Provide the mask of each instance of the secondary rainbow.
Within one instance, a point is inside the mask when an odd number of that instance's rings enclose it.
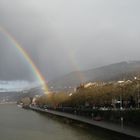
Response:
[[[5,29],[1,27],[0,28],[0,32],[1,32],[10,40],[13,45],[14,43],[15,48],[17,48],[17,49],[22,55],[30,66],[32,70],[36,77],[39,81],[43,87],[43,89],[47,95],[48,91],[48,86],[47,86],[45,78],[43,77],[41,73],[37,67],[31,59],[27,52],[23,49],[16,39]]]

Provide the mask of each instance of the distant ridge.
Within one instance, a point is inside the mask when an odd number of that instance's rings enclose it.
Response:
[[[127,79],[131,77],[131,78],[135,75],[140,74],[140,61],[126,61],[128,62],[123,61],[123,62],[116,63],[104,66],[97,68],[92,69],[84,71],[75,71],[51,81],[48,83],[49,87],[53,90],[64,90],[70,88],[76,87],[77,86],[81,83],[89,82],[100,81],[111,81],[125,79],[123,78]]]

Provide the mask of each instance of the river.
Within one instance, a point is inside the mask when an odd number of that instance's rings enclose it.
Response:
[[[0,139],[3,140],[122,140],[118,137],[115,137],[108,133],[106,135],[106,133],[102,131],[100,132],[95,130],[85,129],[75,126],[68,124],[66,124],[56,119],[51,119],[53,118],[46,116],[48,115],[41,114],[30,110],[26,110],[18,107],[15,105],[0,105]]]

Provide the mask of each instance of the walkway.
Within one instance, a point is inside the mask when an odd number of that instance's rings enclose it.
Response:
[[[133,128],[123,127],[122,129],[121,125],[117,125],[112,123],[101,121],[96,121],[80,116],[67,113],[59,112],[58,111],[46,110],[34,107],[30,107],[32,110],[44,112],[55,115],[62,117],[68,118],[73,120],[78,121],[89,124],[95,126],[102,128],[104,128],[118,133],[134,137],[139,138],[140,138],[140,130],[137,130]]]

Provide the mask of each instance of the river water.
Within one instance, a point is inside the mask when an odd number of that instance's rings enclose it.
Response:
[[[118,137],[112,137],[111,134],[106,133],[101,131],[101,132],[95,130],[85,129],[75,126],[71,126],[70,124],[66,124],[60,121],[47,116],[48,115],[41,114],[30,110],[26,110],[18,107],[15,105],[0,105],[0,139],[3,140],[120,140],[120,138]]]

